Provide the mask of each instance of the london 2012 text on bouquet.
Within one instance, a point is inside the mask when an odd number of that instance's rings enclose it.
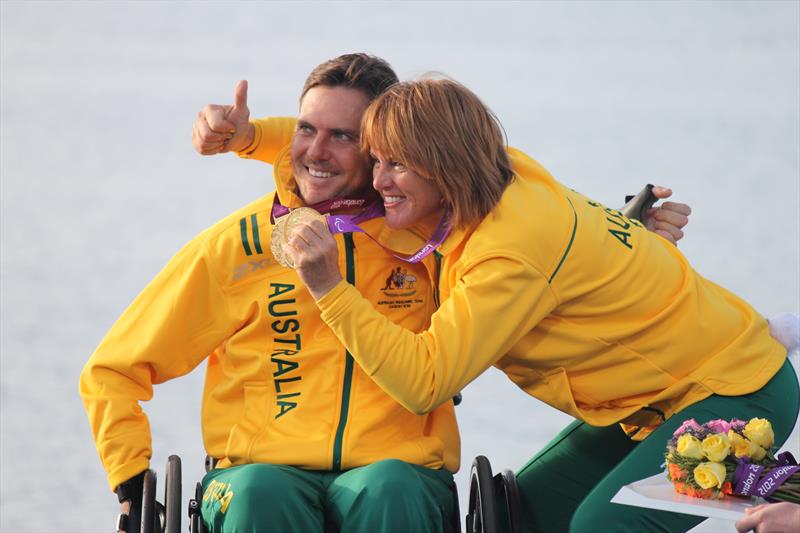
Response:
[[[800,467],[789,452],[774,455],[774,434],[770,421],[760,418],[754,418],[748,421],[736,419],[725,421],[719,419],[700,424],[693,419],[685,421],[674,433],[673,437],[668,441],[666,453],[667,477],[672,482],[676,492],[697,498],[718,499],[728,496],[759,496],[772,501],[786,501],[800,503]]]

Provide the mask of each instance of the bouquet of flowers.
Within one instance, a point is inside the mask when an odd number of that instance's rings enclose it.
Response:
[[[770,423],[767,419],[754,418],[749,421],[735,419],[730,421],[714,420],[701,425],[693,419],[685,421],[668,442],[666,454],[667,477],[672,482],[676,492],[694,497],[708,499],[720,499],[727,495],[738,496],[760,496],[773,501],[786,501],[800,503],[800,466],[788,451],[774,456],[774,434]]]

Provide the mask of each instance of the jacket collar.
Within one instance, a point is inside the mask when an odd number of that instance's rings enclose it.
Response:
[[[273,175],[277,194],[281,204],[290,209],[305,206],[305,203],[297,193],[297,183],[293,173],[293,167],[291,157],[291,144],[287,144],[278,154],[273,165]]]

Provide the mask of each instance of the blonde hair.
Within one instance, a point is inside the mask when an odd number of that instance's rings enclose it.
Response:
[[[497,119],[475,94],[457,82],[447,79],[425,79],[395,84],[373,101],[366,111],[362,123],[361,144],[365,151],[375,151],[404,165],[418,174],[433,181],[442,195],[445,207],[451,211],[453,227],[462,227],[485,218],[498,202],[504,190],[514,177],[506,149],[502,128]]]

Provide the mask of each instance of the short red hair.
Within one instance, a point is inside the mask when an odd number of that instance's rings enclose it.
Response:
[[[427,79],[396,84],[374,100],[365,113],[362,123],[361,143],[364,150],[378,152],[404,165],[421,176],[430,179],[437,185],[445,204],[452,214],[452,222],[455,227],[462,227],[481,220],[492,210],[513,178],[513,172],[507,152],[502,128],[498,120],[476,95],[457,82],[447,79]]]

